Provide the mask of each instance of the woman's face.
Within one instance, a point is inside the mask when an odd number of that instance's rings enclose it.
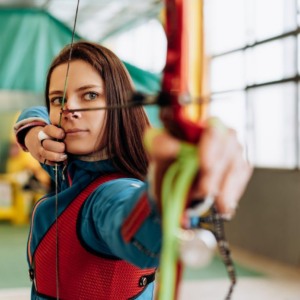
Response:
[[[97,110],[99,111],[75,112],[64,112],[62,116],[61,127],[65,130],[66,136],[64,140],[66,147],[66,151],[71,154],[82,155],[89,154],[106,146],[103,144],[104,134],[103,130],[104,126],[105,110]],[[69,75],[66,92],[64,109],[75,109],[101,107],[106,105],[104,81],[94,68],[89,64],[82,60],[75,60],[70,63]],[[56,67],[53,71],[50,80],[49,90],[50,112],[50,120],[53,125],[58,125],[66,75],[67,67],[67,62]]]

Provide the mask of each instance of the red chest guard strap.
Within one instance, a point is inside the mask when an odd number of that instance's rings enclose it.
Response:
[[[78,238],[76,230],[76,223],[81,208],[90,194],[100,185],[111,180],[126,177],[120,174],[103,175],[94,181],[77,196],[58,218],[58,228],[59,250],[58,263],[59,261],[59,291],[60,299],[67,300],[81,299],[84,300],[117,300],[134,299],[143,292],[148,283],[154,280],[155,269],[141,270],[134,266],[122,260],[108,258],[104,256],[95,255],[82,246]],[[56,299],[56,258],[55,245],[56,237],[55,224],[53,224],[36,249],[34,256],[34,277],[36,291],[37,295],[47,299]]]

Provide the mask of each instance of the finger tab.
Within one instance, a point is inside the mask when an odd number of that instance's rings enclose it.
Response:
[[[38,139],[41,141],[45,140],[46,139],[52,139],[50,136],[45,133],[43,132],[45,131],[40,130],[42,131],[39,131],[38,135]]]

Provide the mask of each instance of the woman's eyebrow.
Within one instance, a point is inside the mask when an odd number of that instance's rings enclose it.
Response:
[[[103,90],[103,87],[100,85],[87,85],[83,86],[77,89],[76,92],[77,92],[91,88],[99,88]],[[49,96],[53,95],[54,94],[63,94],[63,91],[61,90],[56,90],[49,92]]]
[[[49,96],[53,95],[54,94],[61,94],[64,92],[60,90],[55,90],[50,92],[49,91]]]
[[[93,88],[101,88],[99,89],[103,90],[103,87],[100,85],[87,85],[83,86],[77,89],[76,92],[77,92],[88,89]]]

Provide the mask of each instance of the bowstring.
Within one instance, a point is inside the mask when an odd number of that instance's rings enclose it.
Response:
[[[54,168],[55,172],[55,215],[56,237],[56,296],[57,300],[59,300],[59,257],[58,253],[59,249],[58,244],[59,246],[58,233],[58,164],[56,163]],[[68,79],[70,64],[71,61],[73,48],[75,32],[77,20],[79,6],[80,0],[78,0],[76,10],[74,24],[72,34],[72,38],[70,47],[70,51],[67,66],[66,76],[65,80],[63,96],[62,101],[58,126],[58,128],[61,128],[61,123],[64,105]]]

